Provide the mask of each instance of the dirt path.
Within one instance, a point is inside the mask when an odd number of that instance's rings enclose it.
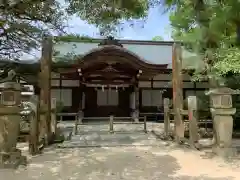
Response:
[[[100,140],[108,142],[116,142],[116,139],[121,139],[120,143],[125,138],[124,144],[113,144],[113,146],[96,147],[86,147],[72,146],[72,148],[61,147],[57,148],[52,147],[45,150],[44,154],[34,157],[28,157],[30,164],[26,167],[22,167],[15,171],[11,170],[0,170],[0,180],[31,180],[35,179],[40,180],[125,180],[185,180],[239,180],[240,174],[240,168],[237,167],[240,163],[236,162],[234,164],[226,163],[220,158],[205,159],[200,156],[204,153],[197,151],[192,151],[188,149],[180,149],[173,145],[161,141],[149,133],[145,135],[139,135],[139,133],[123,134],[116,137],[115,135],[102,135],[91,134],[84,136],[75,136],[68,144],[76,144],[78,138],[83,138],[78,141],[86,140],[96,142]],[[25,145],[22,143],[22,149],[26,151]],[[126,142],[130,143],[127,146]]]

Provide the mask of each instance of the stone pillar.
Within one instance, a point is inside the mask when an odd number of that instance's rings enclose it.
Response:
[[[232,105],[232,94],[239,94],[239,91],[236,91],[229,88],[223,87],[215,89],[213,89],[206,94],[210,95],[211,103],[211,110],[210,108],[213,118],[213,122],[216,134],[216,143],[214,149],[213,149],[216,154],[223,156],[227,156],[231,155],[235,151],[232,147],[232,138],[233,124],[233,120],[232,115],[234,115],[236,111],[236,110]]]
[[[4,83],[4,88],[2,92],[0,111],[0,168],[16,168],[18,165],[27,163],[26,162],[26,158],[21,155],[21,151],[17,149],[16,148],[18,138],[20,130],[20,96],[21,88],[20,84],[13,82],[7,82],[9,83]]]
[[[53,134],[53,136],[56,136],[57,124],[56,112],[57,102],[56,98],[51,98],[51,131]]]
[[[29,152],[31,155],[35,155],[39,153],[40,153],[38,146],[39,144],[39,122],[40,116],[39,112],[40,106],[39,97],[36,95],[32,95],[29,101],[30,102],[29,104],[32,109],[32,113],[30,115],[30,124],[29,141]]]
[[[165,137],[168,137],[169,136],[170,126],[170,112],[169,114],[170,99],[168,98],[164,98],[164,133]]]
[[[188,102],[188,109],[189,125],[189,134],[190,146],[195,147],[195,144],[198,143],[199,138],[198,133],[198,128],[197,111],[197,97],[195,96],[188,96],[187,100]]]
[[[135,122],[139,122],[139,101],[138,94],[139,96],[139,91],[138,87],[135,87],[133,92],[132,99],[132,117]]]

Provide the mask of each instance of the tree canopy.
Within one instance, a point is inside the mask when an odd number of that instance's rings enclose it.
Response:
[[[136,20],[143,19],[147,16],[150,6],[163,5],[170,9],[171,14],[170,19],[173,30],[173,39],[183,42],[186,48],[196,53],[204,56],[206,67],[205,72],[201,72],[202,75],[212,76],[212,74],[220,76],[226,75],[230,73],[240,73],[240,65],[239,61],[240,55],[239,51],[240,37],[240,2],[233,0],[214,0],[210,1],[196,0],[130,0],[126,1],[118,0],[94,0],[90,1],[84,0],[63,0],[68,4],[64,10],[56,0],[23,0],[10,3],[11,1],[4,0],[0,6],[0,58],[15,58],[19,56],[19,52],[28,52],[32,49],[37,47],[42,38],[42,35],[56,32],[62,32],[65,24],[64,21],[67,17],[65,11],[70,15],[74,14],[91,24],[97,25],[103,35],[108,35],[112,32],[125,21],[132,23]],[[158,35],[152,40],[162,40]]]
[[[66,0],[69,4],[67,10],[69,14],[77,14],[82,20],[86,20],[90,24],[94,24],[99,28],[102,35],[108,35],[115,31],[117,26],[126,21],[133,23],[133,19],[143,19],[147,16],[149,7],[151,2],[157,0],[129,0],[125,1],[121,0],[90,0],[92,1],[86,0]]]
[[[217,75],[218,76],[223,76],[232,73],[240,73],[240,53],[239,49],[240,39],[240,2],[235,0],[216,0],[208,1],[198,0],[194,1],[190,0],[169,0],[167,5],[174,8],[171,9],[171,15],[170,19],[173,30],[173,38],[184,43],[185,47],[198,54],[204,55],[206,66],[205,72],[209,76]]]
[[[29,53],[33,49],[39,46],[43,36],[55,32],[61,32],[64,27],[64,12],[61,8],[59,3],[54,0],[34,0],[36,1],[28,0],[14,1],[2,0],[0,6],[0,59],[16,59],[20,56],[22,52]]]
[[[58,0],[34,0],[36,1],[29,0],[13,1],[3,0],[0,6],[0,59],[16,59],[20,56],[21,52],[29,52],[33,49],[39,46],[43,35],[55,32],[62,32],[66,24],[64,23],[68,16],[73,14],[78,16],[89,23],[95,25],[99,28],[102,35],[108,35],[116,29],[116,27],[125,21],[132,23],[134,19],[143,19],[147,16],[149,7],[157,0],[130,0],[126,1],[118,0],[64,0],[60,2],[68,5],[63,8]]]

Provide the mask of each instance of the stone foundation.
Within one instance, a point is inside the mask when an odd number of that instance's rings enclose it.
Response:
[[[134,121],[135,122],[139,122],[139,111],[138,110],[134,110],[132,113],[132,117]]]

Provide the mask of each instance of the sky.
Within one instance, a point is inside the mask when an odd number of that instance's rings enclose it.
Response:
[[[171,37],[169,15],[168,13],[163,13],[163,9],[162,11],[159,7],[154,8],[150,9],[148,16],[145,22],[135,22],[135,25],[132,27],[126,25],[122,31],[121,31],[117,34],[117,38],[122,39],[144,40],[150,40],[155,36],[162,36],[165,41],[172,40]],[[98,30],[92,25],[90,25],[83,21],[79,18],[74,16],[68,22],[69,26],[66,30],[71,33],[75,33],[83,35],[87,35],[91,37],[98,37]]]
[[[160,36],[165,40],[163,41],[168,41],[172,40],[171,37],[171,32],[169,18],[169,14],[167,13],[163,13],[163,10],[158,7],[155,7],[150,9],[148,16],[145,22],[141,21],[142,22],[135,22],[133,27],[128,26],[130,25],[125,25],[123,29],[124,30],[119,31],[116,36],[115,38],[120,39],[141,40],[152,40],[152,38],[156,36]],[[99,36],[98,30],[94,25],[90,25],[78,17],[74,16],[70,17],[69,17],[68,23],[68,27],[66,29],[67,32],[82,35],[86,35],[94,38],[98,38]],[[41,55],[40,51],[35,51],[31,53],[31,55],[27,54],[23,54],[22,58],[20,59],[35,59],[40,57]]]

